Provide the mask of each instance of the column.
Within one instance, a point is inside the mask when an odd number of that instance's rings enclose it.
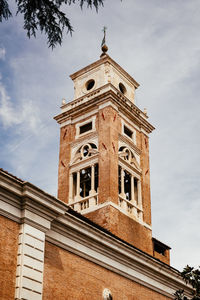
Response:
[[[76,193],[76,198],[79,199],[80,197],[80,171],[77,171],[77,178]]]
[[[125,197],[124,188],[124,168],[121,167],[121,193],[122,197]]]
[[[73,175],[74,174],[70,173],[69,178],[69,203],[72,203],[73,201]]]
[[[90,195],[94,195],[96,193],[95,188],[95,166],[94,163],[91,167],[91,189],[89,193]],[[93,197],[89,199],[89,207],[97,205],[96,204],[96,199]]]
[[[134,191],[134,177],[131,173],[131,201],[134,202],[135,202]]]
[[[141,180],[138,180],[138,205],[140,209],[142,210],[142,201],[141,186]],[[143,212],[141,211],[139,213],[139,219],[142,220],[143,220]]]
[[[136,218],[137,216],[137,210],[136,205],[135,194],[134,183],[134,179],[135,181],[134,175],[131,175],[131,201],[134,205],[133,210],[133,214]]]
[[[76,178],[77,176],[76,188],[76,192],[75,201],[79,201],[81,199],[80,194],[80,171],[77,171],[76,176],[77,174]],[[79,211],[81,210],[80,203],[76,203],[75,205],[74,203],[74,209],[78,211]]]
[[[95,193],[95,167],[93,164],[91,167],[91,189],[92,193]]]
[[[125,198],[124,185],[124,168],[121,167],[121,193],[120,195],[124,198]],[[125,200],[122,200],[121,204],[121,208],[125,210],[126,212],[127,210],[127,204]]]

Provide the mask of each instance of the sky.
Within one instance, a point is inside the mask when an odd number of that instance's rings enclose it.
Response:
[[[69,75],[99,59],[101,52],[100,45],[103,37],[102,28],[107,27],[107,36],[108,54],[130,74],[140,85],[136,93],[136,104],[141,110],[147,108],[150,123],[157,128],[150,136],[150,164],[153,236],[171,247],[171,265],[181,271],[186,264],[197,267],[200,263],[200,133],[200,91],[199,87],[200,75],[200,0],[105,0],[104,5],[97,14],[95,10],[85,8],[81,10],[78,5],[73,4],[65,9],[74,29],[73,35],[64,35],[62,46],[58,46],[52,51],[47,45],[47,38],[38,32],[36,38],[28,39],[23,28],[23,17],[17,16],[0,24],[0,167],[26,181],[31,182],[47,192],[56,196],[57,192],[57,184],[59,141],[59,127],[53,117],[59,113],[62,100],[71,101],[73,97],[73,84]],[[15,16],[15,7],[11,7],[13,11]]]

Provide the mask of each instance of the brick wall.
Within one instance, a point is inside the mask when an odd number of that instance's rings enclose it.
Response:
[[[108,288],[111,292],[114,300],[167,300],[168,298],[141,285],[133,282],[115,273],[105,269],[104,268],[66,251],[47,242],[45,248],[44,284],[43,289],[43,300],[102,300],[102,292],[104,288]]]
[[[128,217],[112,206],[110,205],[95,211],[87,214],[86,217],[87,217],[96,223],[105,228],[114,234],[127,242],[144,251],[153,256],[152,239],[152,234],[151,230],[145,227],[136,221]]]
[[[16,274],[17,258],[18,244],[19,228],[19,224],[4,217],[0,215],[0,284],[1,282],[0,289],[0,300],[14,300],[15,288]]]

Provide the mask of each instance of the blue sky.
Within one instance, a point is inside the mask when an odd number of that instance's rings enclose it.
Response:
[[[200,221],[199,217],[200,207],[200,139],[199,135],[200,93],[199,89],[200,71],[200,0],[195,0],[118,0],[107,0],[97,15],[95,10],[85,9],[81,11],[77,4],[65,9],[74,27],[74,36],[65,36],[61,47],[57,46],[53,51],[46,45],[46,37],[38,32],[36,39],[28,39],[23,28],[23,21],[20,15],[2,23],[0,31],[0,166],[11,173],[40,187],[55,196],[57,192],[57,168],[58,162],[59,128],[52,117],[59,113],[62,97],[69,101],[73,99],[73,85],[69,75],[99,58],[103,26],[108,26],[107,40],[109,55],[141,84],[136,94],[137,105],[142,109],[147,108],[149,120],[156,128],[150,138],[150,158],[153,230],[154,236],[172,247],[171,262],[174,267],[181,269],[187,264],[197,267],[200,263]]]

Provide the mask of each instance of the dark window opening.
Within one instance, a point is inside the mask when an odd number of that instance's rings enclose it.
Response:
[[[98,185],[98,164],[96,164],[95,167],[95,190],[97,193]]]
[[[91,189],[91,169],[90,167],[88,168],[82,169],[80,172],[80,195],[81,197],[85,197],[89,196],[89,192]]]
[[[85,145],[83,149],[83,156],[86,157],[86,156],[90,156],[89,150],[89,146],[87,145]]]
[[[126,93],[126,89],[124,85],[121,83],[119,83],[119,89],[121,92],[121,93],[125,94]]]
[[[134,199],[138,205],[138,181],[135,177],[134,179]]]
[[[121,168],[119,165],[118,172],[118,186],[119,194],[121,194]]]
[[[95,81],[92,79],[90,80],[86,83],[86,89],[89,90],[90,90],[94,87]]]
[[[126,196],[126,200],[131,200],[131,174],[129,172],[125,171],[124,172],[124,191]]]
[[[77,182],[77,174],[75,173],[73,173],[73,198],[74,198],[76,194]]]
[[[154,251],[164,256],[165,256],[166,252],[166,248],[159,244],[154,242]]]
[[[128,137],[133,138],[133,133],[129,128],[124,125],[124,132]]]
[[[97,146],[95,144],[91,143],[90,144],[93,149],[97,149]]]
[[[84,125],[80,126],[80,134],[82,134],[88,131],[92,130],[92,122],[90,122]]]

